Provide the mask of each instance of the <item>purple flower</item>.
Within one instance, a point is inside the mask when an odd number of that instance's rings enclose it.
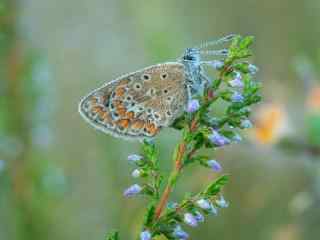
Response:
[[[223,68],[224,64],[222,61],[216,60],[212,60],[214,61],[210,61],[209,65],[213,67],[214,69],[219,70],[222,68]]]
[[[185,213],[184,216],[184,222],[190,226],[192,227],[196,227],[198,226],[198,222],[194,215],[190,213]]]
[[[140,236],[140,240],[151,240],[151,233],[149,231],[145,230],[146,231],[141,232]]]
[[[230,86],[233,87],[237,87],[241,88],[245,86],[244,85],[242,81],[242,77],[240,73],[238,72],[236,72],[236,75],[234,79],[230,81],[229,82]]]
[[[198,211],[196,212],[195,213],[195,219],[199,222],[204,222],[204,218],[202,214]]]
[[[195,99],[191,100],[188,102],[187,108],[187,112],[192,113],[198,110],[200,107],[199,101]]]
[[[141,176],[141,170],[139,169],[135,169],[131,174],[131,175],[133,178],[137,178]]]
[[[205,210],[207,210],[211,209],[211,205],[209,201],[205,199],[200,199],[196,202],[199,207]]]
[[[221,208],[227,208],[229,205],[229,203],[225,200],[223,196],[221,194],[220,199],[216,200],[216,204]]]
[[[126,197],[131,197],[136,195],[141,192],[142,188],[142,187],[137,184],[135,184],[131,186],[124,191],[123,195]]]
[[[207,163],[210,168],[214,171],[216,172],[220,172],[222,169],[221,165],[215,160],[209,160]]]
[[[244,119],[246,120],[242,120],[240,124],[240,127],[245,129],[250,128],[253,126],[253,125],[249,119]]]
[[[208,138],[211,142],[217,146],[221,147],[222,146],[229,144],[230,144],[230,140],[224,136],[220,134],[216,131],[213,130],[212,134],[209,135]]]
[[[185,240],[189,238],[189,235],[184,231],[182,229],[180,225],[177,225],[174,230],[173,232],[173,236],[178,239],[181,240]]]
[[[245,99],[244,98],[242,94],[238,92],[234,92],[231,97],[232,102],[241,102]]]
[[[254,66],[256,65],[250,64],[248,66],[248,70],[251,75],[252,75],[256,74],[259,70],[258,67]]]
[[[132,154],[128,156],[128,161],[131,162],[136,162],[141,160],[144,158],[140,155],[136,154]]]

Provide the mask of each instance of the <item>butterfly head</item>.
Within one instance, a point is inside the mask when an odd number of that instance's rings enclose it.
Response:
[[[200,53],[199,49],[195,48],[187,48],[184,53],[182,57],[182,60],[184,61],[197,62],[195,63],[200,62]]]

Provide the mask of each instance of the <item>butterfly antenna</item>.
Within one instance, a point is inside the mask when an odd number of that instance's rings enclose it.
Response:
[[[234,39],[237,35],[235,34],[232,34],[228,35],[219,39],[212,41],[202,43],[200,46],[194,48],[200,49],[198,50],[206,48],[210,46],[214,46],[228,42]]]
[[[200,51],[200,54],[204,55],[219,56],[227,56],[228,54],[228,50],[226,49],[223,49],[219,50],[212,50]]]

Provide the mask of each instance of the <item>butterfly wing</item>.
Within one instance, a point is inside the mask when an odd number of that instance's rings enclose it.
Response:
[[[135,139],[140,138],[152,137],[156,135],[162,127],[168,126],[178,117],[182,114],[187,100],[187,94],[184,65],[176,63],[167,63],[151,66],[133,73],[128,74],[113,81],[92,92],[80,102],[79,109],[82,116],[92,125],[98,129],[116,136]]]

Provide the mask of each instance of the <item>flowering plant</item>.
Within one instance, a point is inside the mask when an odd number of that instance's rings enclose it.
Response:
[[[132,177],[141,180],[139,184],[135,183],[124,191],[124,197],[131,197],[143,194],[148,197],[149,201],[139,239],[144,240],[151,240],[161,235],[169,239],[188,239],[189,234],[183,229],[184,225],[195,227],[202,223],[207,215],[217,216],[219,209],[228,207],[228,203],[221,194],[221,190],[228,181],[228,175],[220,176],[197,193],[187,195],[179,202],[169,202],[169,197],[185,168],[200,165],[215,172],[222,172],[222,167],[218,161],[200,153],[202,149],[208,148],[214,150],[241,140],[238,130],[250,127],[252,124],[248,118],[251,111],[250,106],[259,102],[261,98],[259,94],[260,84],[252,79],[258,68],[244,60],[251,55],[250,47],[254,40],[252,36],[245,37],[235,36],[228,49],[227,54],[223,59],[210,62],[210,66],[215,69],[217,76],[206,87],[203,95],[189,101],[184,114],[174,122],[173,127],[181,132],[182,136],[173,153],[173,168],[168,178],[164,179],[164,174],[160,172],[157,146],[153,141],[143,140],[141,153],[131,155],[127,158],[135,168],[132,173]],[[107,236],[107,240],[115,240],[119,239],[118,231]],[[215,106],[220,106],[222,101],[224,108],[221,114],[215,111]]]

